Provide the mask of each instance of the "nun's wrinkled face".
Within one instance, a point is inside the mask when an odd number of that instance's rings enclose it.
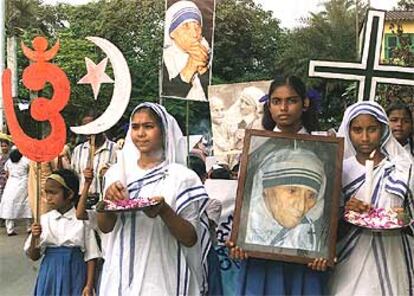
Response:
[[[175,41],[176,45],[180,47],[183,51],[188,52],[194,44],[199,43],[202,39],[202,28],[199,22],[194,20],[195,21],[190,21],[182,24],[177,28],[170,34],[171,38]]]
[[[214,124],[219,124],[223,123],[225,114],[225,111],[223,102],[220,100],[215,100],[213,104],[211,106],[211,110],[212,120]]]
[[[351,142],[357,153],[357,154],[368,158],[372,151],[380,147],[381,143],[382,131],[382,126],[380,122],[373,116],[368,114],[362,114],[355,117],[351,122],[349,128],[349,134]]]
[[[139,109],[133,116],[131,122],[131,137],[133,142],[141,154],[147,154],[161,151],[163,147],[162,132],[161,128],[158,123],[155,117],[151,114],[149,110],[143,109]]]
[[[303,186],[280,185],[278,186],[270,187],[264,189],[264,200],[267,208],[270,212],[275,220],[283,227],[288,229],[296,227],[302,220],[309,210],[315,206],[317,201],[317,196],[315,192]]]

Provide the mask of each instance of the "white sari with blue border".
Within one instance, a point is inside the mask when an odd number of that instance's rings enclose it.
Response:
[[[143,212],[136,212],[120,213],[113,231],[108,235],[103,273],[100,290],[100,295],[199,295],[205,290],[207,269],[206,259],[210,245],[208,222],[205,210],[208,197],[202,184],[194,172],[179,164],[164,164],[148,171],[142,176],[136,179],[127,179],[130,198],[136,198],[158,196],[163,196],[165,200],[177,214],[190,221],[196,229],[198,241],[195,246],[188,248],[180,244],[170,232],[160,217],[152,218],[147,217]]]
[[[211,246],[208,218],[206,212],[208,196],[198,176],[182,164],[186,160],[181,130],[173,117],[160,105],[152,103],[144,103],[137,106],[133,113],[138,109],[144,107],[152,109],[161,118],[164,141],[165,161],[154,168],[144,170],[138,167],[139,152],[133,143],[130,130],[127,134],[122,152],[124,160],[124,165],[116,164],[109,169],[105,176],[106,187],[116,181],[123,180],[127,186],[130,199],[147,197],[162,196],[167,204],[180,216],[185,219],[193,225],[197,234],[197,243],[189,248],[184,246],[172,235],[167,226],[160,217],[150,218],[140,211],[123,213],[118,213],[116,223],[113,230],[107,234],[107,242],[105,248],[105,261],[103,269],[99,295],[199,295],[207,293],[207,255]],[[120,172],[123,166],[125,173]]]
[[[413,251],[414,243],[413,236],[407,231],[396,230],[376,232],[350,225],[350,231],[338,242],[337,253],[337,262],[330,280],[330,294],[337,295],[412,295],[414,291],[414,268]],[[353,196],[363,196],[365,189],[365,167],[357,161],[349,136],[349,124],[351,120],[360,114],[368,114],[377,118],[384,126],[384,133],[381,145],[381,151],[386,157],[374,168],[373,177],[373,192],[371,198],[371,204],[377,208],[404,207],[412,217],[413,211],[412,192],[412,163],[410,158],[389,132],[386,115],[382,108],[378,104],[371,102],[362,102],[353,105],[346,110],[339,134],[345,137],[345,156],[351,156],[344,160],[342,181],[343,205]]]
[[[385,232],[375,232],[352,226],[350,232],[338,243],[337,258],[338,262],[331,277],[330,292],[335,295],[413,295],[414,269],[413,253],[414,241],[412,236],[398,230]],[[398,166],[398,161],[394,162],[386,158],[375,168],[374,173],[372,204],[376,207],[402,207],[407,198],[407,181],[404,177],[404,166]],[[344,202],[354,195],[358,196],[364,193],[365,169],[354,157],[345,160],[343,170],[343,186]]]

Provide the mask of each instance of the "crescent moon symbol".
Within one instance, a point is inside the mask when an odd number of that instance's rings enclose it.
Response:
[[[100,116],[90,123],[80,126],[70,127],[71,131],[77,134],[89,135],[102,133],[115,125],[119,120],[121,118],[127,107],[130,99],[131,89],[131,78],[129,68],[125,59],[121,51],[117,47],[107,40],[99,37],[86,37],[86,39],[92,42],[100,48],[108,57],[111,62],[114,74],[114,88],[112,97],[109,106]]]

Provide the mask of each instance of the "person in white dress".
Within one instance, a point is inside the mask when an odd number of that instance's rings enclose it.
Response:
[[[202,184],[196,173],[182,165],[185,161],[185,142],[176,120],[160,104],[144,103],[136,107],[130,118],[130,126],[122,152],[117,163],[109,169],[105,176],[106,182],[105,198],[112,200],[149,198],[160,203],[144,211],[113,213],[98,213],[98,225],[103,232],[108,233],[102,277],[99,293],[103,295],[203,295],[207,292],[207,255],[211,246],[206,208],[208,197]]]
[[[9,161],[8,159],[5,165],[5,169],[8,177],[3,193],[0,205],[0,218],[5,219],[6,229],[8,236],[16,235],[15,228],[15,219],[26,219],[27,230],[30,231],[30,227],[32,215],[28,200],[28,193],[27,188],[28,180],[29,160],[25,157],[16,149],[11,151]]]
[[[374,102],[359,102],[347,108],[338,134],[345,138],[343,173],[342,179],[343,203],[346,209],[361,212],[365,212],[371,208],[403,208],[412,218],[412,169],[413,165],[408,154],[392,135],[384,109],[378,104]],[[413,238],[407,231],[399,230],[378,232],[349,225],[349,229],[338,238],[337,256],[338,261],[330,280],[330,294],[337,295],[412,295],[414,291],[412,286],[413,272]],[[374,165],[371,195],[367,196],[365,177],[365,162],[370,156],[375,151],[373,158]]]

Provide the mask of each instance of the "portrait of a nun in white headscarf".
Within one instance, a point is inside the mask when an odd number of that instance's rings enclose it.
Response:
[[[270,153],[261,163],[253,179],[252,196],[250,202],[250,214],[248,220],[246,236],[246,243],[319,252],[321,244],[315,230],[315,225],[322,216],[324,207],[324,197],[326,185],[326,176],[323,164],[314,152],[301,148],[289,149],[285,148]]]
[[[201,12],[195,3],[191,1],[182,0],[176,2],[167,9],[166,13],[164,33],[164,40],[163,61],[164,65],[162,94],[166,96],[177,97],[192,100],[207,101],[206,93],[209,77],[210,49],[209,43],[203,36],[203,17]]]

